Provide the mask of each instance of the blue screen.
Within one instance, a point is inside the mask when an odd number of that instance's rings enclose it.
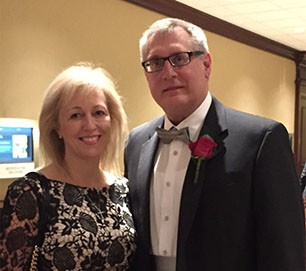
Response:
[[[33,128],[29,127],[8,127],[0,126],[0,163],[13,163],[28,162],[32,162],[34,158],[33,155]]]

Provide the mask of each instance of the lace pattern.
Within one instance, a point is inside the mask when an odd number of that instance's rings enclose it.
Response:
[[[118,176],[112,186],[101,189],[80,187],[50,179],[50,203],[48,209],[48,220],[46,233],[39,262],[40,270],[127,270],[135,249],[135,231],[132,216],[129,209],[127,196],[128,190],[127,179]],[[29,265],[30,257],[37,232],[37,223],[39,218],[38,207],[43,199],[38,173],[31,173],[22,178],[15,181],[9,188],[4,204],[1,229],[1,236],[0,257],[2,270],[9,270],[21,268]]]

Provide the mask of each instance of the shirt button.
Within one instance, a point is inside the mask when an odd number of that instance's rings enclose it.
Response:
[[[169,220],[169,216],[165,216],[164,218],[166,222],[167,221]]]
[[[178,151],[174,151],[173,154],[174,155],[176,156],[178,153]]]
[[[170,187],[170,182],[166,182],[166,186],[169,187]]]
[[[167,252],[167,251],[168,250],[163,250],[162,253],[165,257],[168,253]]]

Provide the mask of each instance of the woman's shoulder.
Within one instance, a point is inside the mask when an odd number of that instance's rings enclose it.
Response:
[[[35,191],[40,189],[41,187],[41,180],[45,178],[44,176],[36,172],[30,172],[26,174],[26,175],[15,180],[8,186],[8,190],[12,190],[16,191],[21,190],[28,190],[30,189],[35,190]]]
[[[104,172],[104,174],[107,180],[107,182],[110,186],[113,185],[117,186],[118,187],[124,188],[124,190],[128,190],[128,179],[123,176],[116,175],[112,173],[108,172]]]
[[[10,213],[14,208],[20,217],[27,216],[28,212],[35,215],[36,211],[37,201],[41,202],[44,197],[45,186],[42,180],[45,177],[35,172],[30,172],[24,176],[13,181],[8,187],[4,201],[4,212]]]
[[[45,191],[47,186],[49,186],[49,180],[44,176],[36,172],[30,172],[26,174],[26,175],[15,180],[9,185],[6,194],[6,200],[13,199],[25,198],[29,197],[34,198],[41,198]]]

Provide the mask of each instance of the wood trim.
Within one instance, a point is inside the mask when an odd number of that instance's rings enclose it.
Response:
[[[300,51],[252,32],[205,13],[174,0],[123,0],[125,1],[151,10],[170,17],[175,17],[189,21],[199,26],[205,30],[251,46],[289,59],[295,60]]]
[[[301,108],[300,101],[302,93],[302,89],[305,89],[306,89],[306,52],[300,52],[297,56],[295,61],[296,65],[296,69],[295,92],[296,92],[295,99],[295,111],[294,134],[294,155],[297,171],[299,173],[300,173],[302,165],[301,144]],[[305,90],[303,91],[305,94]]]

